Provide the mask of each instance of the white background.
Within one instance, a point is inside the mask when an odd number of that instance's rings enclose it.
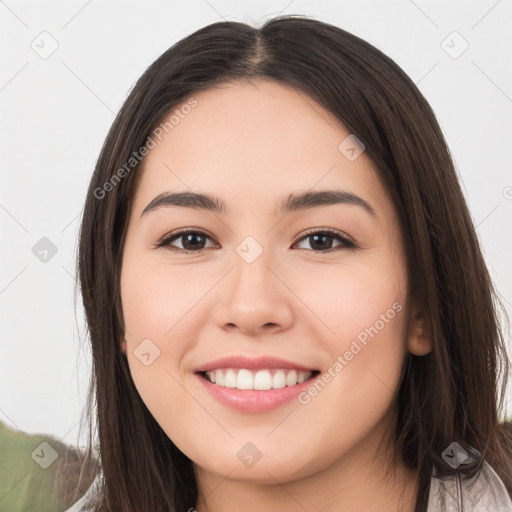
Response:
[[[78,349],[85,333],[80,297],[75,311],[73,299],[77,232],[87,185],[107,131],[131,87],[147,66],[177,40],[206,25],[223,19],[257,23],[278,14],[307,14],[340,27],[367,40],[395,60],[417,84],[434,109],[450,146],[492,274],[510,315],[512,299],[511,258],[512,177],[510,173],[512,114],[512,71],[509,54],[512,47],[512,1],[428,1],[424,0],[364,1],[273,1],[193,0],[187,2],[72,0],[57,2],[0,0],[0,124],[1,171],[0,206],[1,251],[0,280],[1,342],[0,365],[0,420],[27,433],[47,433],[71,443],[78,439],[78,423],[84,403],[90,365],[88,350]],[[31,249],[42,237],[48,237],[59,250],[47,263],[40,262]],[[59,43],[56,51],[45,60],[32,49],[31,43],[42,45],[43,30]],[[463,42],[453,31],[458,32],[470,46],[456,60],[446,53],[446,45],[452,46],[452,53],[462,49]],[[508,415],[512,409],[512,394],[509,389]]]

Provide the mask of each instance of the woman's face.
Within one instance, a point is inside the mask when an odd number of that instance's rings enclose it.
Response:
[[[294,89],[269,81],[231,83],[194,95],[196,106],[180,110],[179,119],[147,155],[131,210],[123,260],[121,290],[130,370],[141,398],[167,435],[204,473],[268,483],[283,482],[304,477],[362,453],[371,459],[388,427],[408,342],[408,290],[402,242],[393,206],[363,149],[324,108]],[[188,193],[190,202],[166,200],[147,208],[158,195]],[[157,246],[164,236],[179,229],[194,232],[167,237],[167,245]],[[206,194],[214,200],[191,199],[193,194]],[[319,192],[333,192],[315,198]]]

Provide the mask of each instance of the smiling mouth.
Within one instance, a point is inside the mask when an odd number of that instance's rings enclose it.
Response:
[[[292,387],[314,378],[321,372],[319,371],[303,371],[288,369],[278,369],[274,368],[268,369],[252,370],[240,368],[220,368],[207,371],[202,371],[198,374],[209,382],[217,386],[241,390],[249,390],[264,391],[272,389],[279,389],[287,387]]]

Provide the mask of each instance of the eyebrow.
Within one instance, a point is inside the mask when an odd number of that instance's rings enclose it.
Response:
[[[366,201],[360,197],[352,193],[341,190],[320,190],[322,191],[307,192],[295,194],[291,194],[280,204],[280,212],[283,214],[290,212],[323,206],[342,204],[359,206],[371,215],[376,217],[376,213],[373,207]],[[141,217],[162,207],[169,206],[176,206],[215,212],[221,214],[225,214],[229,213],[229,209],[226,203],[222,199],[208,194],[189,192],[179,192],[175,193],[165,192],[155,197],[144,209],[141,214]]]

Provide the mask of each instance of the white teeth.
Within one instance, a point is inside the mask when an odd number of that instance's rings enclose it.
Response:
[[[205,372],[207,379],[216,385],[243,390],[266,390],[283,388],[287,386],[290,387],[302,383],[307,380],[312,376],[312,372],[308,371],[301,371],[282,369],[268,369],[253,371],[246,369],[223,368]]]
[[[282,388],[286,386],[286,380],[284,371],[280,370],[279,370],[274,374],[273,379],[273,388]]]
[[[238,373],[237,379],[237,383],[236,387],[239,389],[254,389],[253,385],[254,383],[254,379],[252,374],[249,370],[241,369]]]
[[[295,370],[291,370],[286,377],[286,385],[288,386],[292,386],[296,384],[297,384],[297,373]]]
[[[224,386],[224,372],[221,370],[216,370],[212,372],[209,372],[215,374],[215,379],[211,381],[221,386]]]
[[[234,370],[230,369],[226,372],[224,379],[224,386],[227,387],[232,388],[236,388],[237,386],[237,376]]]
[[[259,370],[254,377],[254,390],[268,390],[272,388],[273,380],[271,374],[268,370]]]

